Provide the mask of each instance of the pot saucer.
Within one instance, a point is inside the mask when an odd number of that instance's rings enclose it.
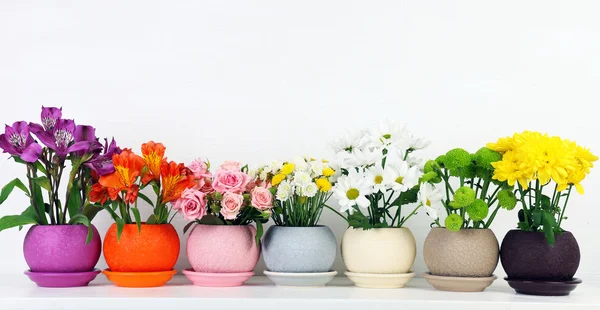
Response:
[[[193,284],[198,286],[213,287],[229,287],[240,286],[254,275],[254,272],[230,273],[213,273],[197,272],[192,269],[193,268],[189,268],[182,271],[182,272]]]
[[[386,274],[364,273],[358,273],[346,271],[345,274],[357,287],[366,288],[402,288],[416,275],[412,271],[408,273],[398,274]]]
[[[265,270],[264,273],[272,282],[279,286],[306,287],[320,287],[325,286],[329,282],[337,275],[337,271],[306,273],[280,272],[274,272]]]
[[[549,296],[565,296],[570,294],[578,285],[582,283],[582,280],[578,278],[574,278],[568,281],[552,281],[530,280],[511,279],[507,277],[504,278],[515,291],[520,294]]]
[[[177,270],[162,271],[156,272],[115,272],[105,268],[102,272],[115,286],[122,287],[138,288],[149,287],[157,287],[165,285],[177,272]]]
[[[23,273],[28,276],[28,277],[40,287],[61,288],[87,286],[100,273],[100,269],[93,269],[92,271],[82,272],[50,273],[52,272],[35,272],[28,270]]]
[[[489,277],[461,277],[443,276],[433,275],[428,272],[422,274],[429,284],[433,286],[436,290],[459,292],[479,292],[483,291],[493,283],[493,281],[497,279],[497,276],[493,275]]]

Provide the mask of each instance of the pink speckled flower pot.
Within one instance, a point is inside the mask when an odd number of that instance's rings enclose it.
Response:
[[[256,230],[254,226],[246,225],[241,226],[231,225],[201,225],[199,224],[194,227],[189,236],[187,242],[187,257],[195,272],[214,273],[236,273],[249,272],[253,270],[257,263],[260,255],[260,249],[255,242]]]

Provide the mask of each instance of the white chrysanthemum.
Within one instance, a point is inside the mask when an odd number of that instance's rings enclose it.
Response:
[[[274,174],[275,174],[280,170],[281,170],[283,166],[283,162],[278,160],[274,160],[265,168],[267,168],[267,172],[271,172]]]
[[[388,187],[397,192],[404,192],[418,184],[420,172],[417,166],[409,167],[409,163],[402,161],[392,166],[388,165],[386,170],[387,174],[386,180],[389,180]]]
[[[290,162],[294,164],[294,171],[298,172],[301,171],[308,171],[310,167],[306,160],[302,157],[296,157]]]
[[[312,182],[312,179],[309,173],[304,171],[299,171],[295,173],[294,178],[294,185],[299,186],[297,187],[302,187],[307,184]]]
[[[285,201],[289,199],[292,194],[294,189],[290,182],[286,180],[283,180],[278,186],[276,194],[276,199],[281,201]]]
[[[363,167],[381,163],[384,157],[383,153],[379,150],[356,150],[351,154],[345,153],[347,154],[341,154],[341,158],[343,161],[346,167]]]
[[[381,122],[380,126],[370,130],[366,137],[365,147],[381,150],[384,149],[391,151],[407,149],[408,145],[408,142],[406,138],[407,134],[405,127],[405,125],[397,122],[388,121],[386,122]]]
[[[348,153],[352,153],[356,150],[360,148],[364,135],[362,131],[356,132],[348,132],[344,135],[342,137],[338,138],[331,142],[332,147],[335,153],[343,151]]]
[[[337,182],[337,181],[342,175],[342,170],[339,164],[335,163],[330,163],[329,166],[331,168],[334,170],[334,174],[333,175],[329,177],[329,180],[332,184]]]
[[[418,195],[419,202],[424,206],[431,208],[435,208],[439,206],[443,206],[441,202],[444,196],[441,188],[437,188],[433,185],[429,183],[422,183]]]
[[[267,171],[263,169],[259,174],[259,178],[262,180],[267,180],[268,176],[268,172]]]
[[[391,173],[386,173],[386,169],[383,168],[378,164],[369,168],[366,173],[367,181],[369,185],[373,188],[373,193],[380,192],[385,192],[389,187],[389,183],[394,180],[389,180],[386,178],[390,177]]]
[[[327,167],[324,162],[318,161],[312,161],[308,164],[310,164],[310,169],[311,177],[315,178],[316,177],[321,176],[322,174],[323,169]]]
[[[307,184],[302,188],[303,197],[304,196],[309,197],[313,197],[317,194],[318,190],[318,188],[316,184],[312,182]]]
[[[253,168],[249,167],[247,173],[251,178],[251,179],[255,179],[257,176],[258,172],[256,168]]]
[[[371,194],[371,189],[368,185],[363,173],[358,173],[354,170],[351,170],[348,175],[340,177],[335,187],[334,193],[340,204],[342,212],[348,211],[352,212],[354,206],[358,206],[362,208],[368,208],[371,202],[364,196]]]

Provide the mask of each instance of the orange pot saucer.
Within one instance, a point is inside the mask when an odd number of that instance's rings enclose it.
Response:
[[[107,278],[110,281],[116,286],[121,287],[139,288],[152,287],[159,287],[165,285],[177,272],[177,270],[162,271],[156,272],[115,272],[105,268],[102,272]]]

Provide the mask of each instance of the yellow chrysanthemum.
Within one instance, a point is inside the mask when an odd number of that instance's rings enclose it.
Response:
[[[284,164],[280,172],[280,174],[287,175],[293,172],[295,167],[296,166],[292,163],[287,163],[285,164]]]
[[[335,170],[329,167],[327,167],[322,170],[322,175],[326,177],[329,177],[335,174]]]
[[[320,178],[316,180],[315,181],[315,182],[320,191],[325,192],[331,191],[332,185],[326,178]]]
[[[275,186],[282,182],[286,177],[286,175],[279,173],[281,174],[274,175],[271,181],[272,186]]]

